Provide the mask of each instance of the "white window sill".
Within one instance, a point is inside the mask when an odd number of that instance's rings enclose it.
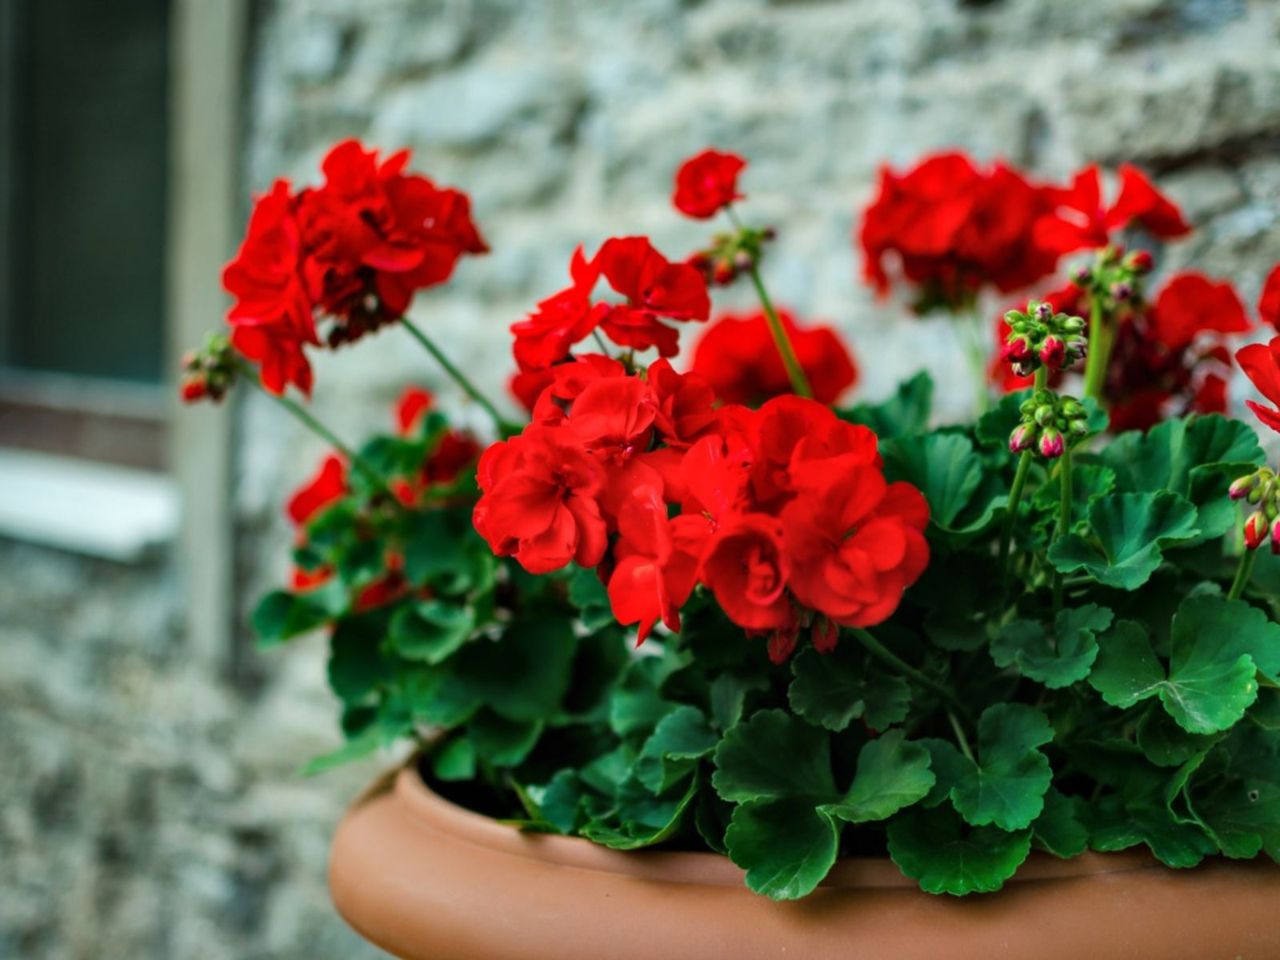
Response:
[[[176,486],[169,477],[142,470],[11,449],[0,449],[0,536],[122,562],[135,562],[176,538],[179,519],[179,498]]]

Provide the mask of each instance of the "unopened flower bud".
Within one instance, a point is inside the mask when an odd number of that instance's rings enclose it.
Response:
[[[1088,285],[1092,278],[1092,270],[1087,265],[1083,265],[1072,271],[1070,278],[1073,284],[1083,287]]]
[[[1087,418],[1081,417],[1078,417],[1068,420],[1068,430],[1072,435],[1081,437],[1086,435],[1089,430]]]
[[[1271,541],[1271,550],[1274,555],[1280,555],[1280,519],[1276,519],[1272,524],[1270,537]]]
[[[1021,424],[1012,431],[1009,441],[1009,448],[1011,453],[1020,453],[1033,447],[1035,443],[1034,429],[1025,424]]]
[[[1034,415],[1034,422],[1040,426],[1046,426],[1052,424],[1056,418],[1056,412],[1053,404],[1044,404],[1036,409]]]
[[[1007,361],[1015,363],[1024,363],[1032,359],[1033,355],[1029,338],[1024,335],[1015,335],[1007,339],[1003,349],[1004,357]]]
[[[1051,368],[1059,368],[1063,365],[1066,358],[1066,346],[1063,340],[1056,336],[1050,335],[1045,338],[1040,347],[1039,356],[1042,363]]]
[[[1136,273],[1143,274],[1148,273],[1153,269],[1154,261],[1151,253],[1145,250],[1134,251],[1127,260],[1128,267]]]
[[[730,283],[735,279],[737,272],[733,264],[729,261],[721,260],[716,262],[713,271],[712,278],[715,283],[721,285],[726,285]]]
[[[1054,459],[1061,456],[1065,450],[1065,444],[1063,436],[1060,431],[1052,427],[1048,427],[1042,433],[1039,440],[1039,450],[1042,456],[1048,459]]]
[[[1086,322],[1083,318],[1075,316],[1068,316],[1062,323],[1062,328],[1065,333],[1072,334],[1078,334],[1083,332],[1087,326]]]
[[[1131,285],[1122,281],[1112,284],[1110,290],[1111,296],[1117,303],[1129,301],[1133,294],[1133,289]]]
[[[819,617],[813,625],[811,635],[812,641],[815,648],[819,653],[829,653],[835,649],[838,641],[838,628],[835,623],[824,617]]]
[[[1079,417],[1085,413],[1085,408],[1079,401],[1071,397],[1065,397],[1060,400],[1059,409],[1062,415],[1067,418],[1075,418]]]
[[[736,268],[741,271],[748,271],[752,269],[755,264],[755,260],[751,253],[745,250],[738,250],[734,256],[733,263]]]
[[[1043,302],[1038,302],[1035,307],[1034,312],[1034,317],[1042,323],[1046,322],[1052,318],[1053,314],[1051,306],[1047,303]]]
[[[776,228],[771,225],[764,227],[761,231],[761,236],[763,240],[770,241],[775,239],[777,235]]]
[[[1246,547],[1251,550],[1258,548],[1267,536],[1269,525],[1263,511],[1256,511],[1247,518],[1244,527],[1244,538]]]
[[[707,252],[703,251],[699,251],[689,256],[686,262],[690,266],[705,274],[711,269],[711,258]]]
[[[1239,500],[1247,498],[1257,488],[1259,478],[1257,474],[1253,473],[1233,481],[1229,488],[1228,495],[1233,500]]]
[[[197,375],[192,375],[182,378],[180,385],[180,395],[183,402],[192,403],[204,398],[208,393],[208,386],[204,377]]]

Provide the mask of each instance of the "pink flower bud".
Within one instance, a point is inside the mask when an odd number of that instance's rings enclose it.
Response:
[[[1032,359],[1033,355],[1028,337],[1021,335],[1015,335],[1007,339],[1003,348],[1004,360],[1013,363],[1025,363]]]
[[[1124,302],[1129,300],[1133,294],[1133,289],[1130,284],[1123,282],[1117,282],[1111,286],[1111,295],[1114,300],[1118,302]]]
[[[729,262],[721,260],[716,262],[713,269],[712,278],[715,283],[721,285],[726,285],[730,283],[735,279],[737,272],[733,264]]]
[[[733,264],[739,271],[748,271],[753,267],[755,262],[751,253],[745,250],[739,250],[734,256]]]
[[[1280,555],[1280,517],[1273,522],[1271,529],[1271,550],[1274,555]]]
[[[1089,284],[1092,277],[1092,270],[1086,265],[1082,265],[1074,270],[1071,275],[1071,281],[1077,286],[1083,287]]]
[[[1034,313],[1036,319],[1043,323],[1048,321],[1053,316],[1053,311],[1050,305],[1044,302],[1041,302],[1036,305]]]
[[[1048,459],[1054,459],[1061,456],[1065,450],[1065,444],[1061,432],[1051,427],[1044,430],[1039,441],[1039,450],[1042,456]]]
[[[1257,511],[1249,516],[1245,523],[1244,530],[1245,546],[1251,550],[1257,549],[1268,536],[1268,523],[1263,511]]]
[[[1229,497],[1233,500],[1239,500],[1247,498],[1256,485],[1258,479],[1256,474],[1251,474],[1246,476],[1239,478],[1232,483],[1229,488]]]
[[[1149,272],[1153,269],[1154,263],[1152,255],[1150,252],[1143,250],[1133,252],[1129,259],[1129,265],[1135,272],[1144,274]]]
[[[1009,442],[1009,448],[1011,453],[1020,453],[1033,447],[1035,442],[1034,432],[1027,424],[1021,424],[1012,431]]]
[[[1039,353],[1039,357],[1042,363],[1051,368],[1059,368],[1063,366],[1066,355],[1066,347],[1064,341],[1056,336],[1050,335],[1043,340]]]

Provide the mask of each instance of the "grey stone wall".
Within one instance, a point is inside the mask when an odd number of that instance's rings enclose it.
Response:
[[[385,147],[414,146],[417,169],[470,191],[493,255],[463,264],[453,285],[421,296],[414,314],[496,395],[508,367],[507,325],[562,282],[571,249],[613,233],[647,232],[672,253],[692,249],[706,228],[680,220],[666,202],[675,164],[708,143],[743,152],[752,162],[745,180],[752,215],[775,222],[782,235],[765,269],[779,301],[845,331],[863,363],[862,394],[874,398],[922,364],[934,370],[955,413],[970,396],[942,322],[903,319],[900,305],[877,303],[859,284],[849,235],[881,161],[907,162],[926,149],[957,145],[1059,177],[1085,160],[1134,160],[1154,170],[1201,228],[1170,260],[1237,277],[1248,298],[1280,254],[1280,5],[1269,0],[704,0],[275,0],[258,4],[248,74],[246,184],[260,190],[279,172],[307,181],[328,143],[353,134]],[[335,713],[323,685],[323,642],[312,638],[283,651],[256,653],[245,639],[227,672],[193,662],[180,631],[182,601],[171,562],[126,569],[3,543],[0,569],[0,956],[28,958],[229,958],[323,960],[371,956],[330,912],[322,878],[327,840],[341,809],[376,763],[308,782],[293,776],[301,760],[336,743]],[[241,605],[284,574],[287,540],[279,504],[321,450],[266,405],[251,400],[241,412],[237,496]],[[437,388],[450,408],[474,417],[410,340],[393,330],[318,365],[317,410],[347,436],[387,422],[386,404],[411,380]],[[721,306],[745,305],[747,290],[732,290]]]

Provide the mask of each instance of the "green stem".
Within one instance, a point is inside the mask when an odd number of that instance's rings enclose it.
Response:
[[[1060,496],[1059,513],[1055,540],[1060,540],[1068,534],[1071,522],[1072,488],[1072,463],[1070,446],[1066,446],[1059,463],[1060,479]],[[1063,585],[1063,578],[1061,573],[1055,569],[1053,576],[1053,601],[1055,611],[1060,610],[1062,605]]]
[[[1088,353],[1085,372],[1084,395],[1100,402],[1102,401],[1109,358],[1113,345],[1114,334],[1111,319],[1103,314],[1100,299],[1096,295],[1090,298],[1090,311]]]
[[[250,383],[264,395],[276,403],[313,433],[342,455],[349,463],[379,489],[385,489],[385,481],[372,467],[304,407],[287,395],[274,393],[266,389],[253,367],[245,361],[237,361],[238,374]]]
[[[764,312],[770,332],[783,364],[794,393],[802,397],[813,398],[812,388],[802,366],[799,362],[788,334],[783,326],[764,285],[757,263],[753,261],[749,273]],[[743,225],[733,208],[730,206],[725,208],[726,215],[739,231],[743,230]]]
[[[868,652],[903,675],[912,679],[937,694],[947,703],[963,716],[969,717],[969,711],[950,689],[904,661],[886,647],[863,628],[853,628],[851,632]]]
[[[971,307],[964,328],[965,350],[976,389],[976,414],[981,415],[989,409],[991,398],[988,373],[988,353],[984,332],[984,324],[976,300]]]
[[[1246,547],[1238,564],[1234,579],[1228,594],[1228,599],[1233,600],[1240,598],[1250,579],[1258,551],[1249,549]]]
[[[601,335],[599,330],[593,330],[592,335],[600,349],[602,354],[607,357],[611,356],[608,345]]]
[[[1011,489],[1006,517],[1000,544],[999,559],[999,568],[1001,572],[1001,596],[1007,598],[1010,572],[1009,566],[1013,534],[1017,516],[1017,512],[1034,455],[1033,450],[1024,450],[1021,454]],[[1039,390],[1047,387],[1048,379],[1048,370],[1042,365],[1035,372],[1034,389]]]
[[[432,339],[406,317],[401,317],[401,324],[432,356],[461,389],[489,415],[499,432],[506,437],[520,432],[521,427],[504,419],[490,400],[484,396],[465,374],[442,352]]]
[[[1010,494],[1004,527],[1000,545],[999,560],[1002,582],[1002,595],[1007,596],[1009,583],[1011,546],[1018,509],[1025,485],[1034,456],[1032,450],[1025,450],[1021,452]]]
[[[946,709],[946,715],[951,726],[960,749],[966,758],[975,763],[975,758],[963,728],[955,714],[952,710]]]

